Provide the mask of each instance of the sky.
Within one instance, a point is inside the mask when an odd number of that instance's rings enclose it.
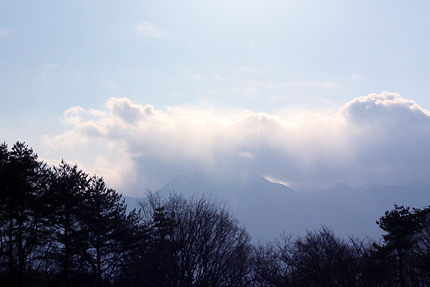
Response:
[[[148,189],[157,190],[175,176],[196,172],[219,173],[255,173],[298,190],[309,191],[332,187],[341,182],[354,186],[371,183],[402,184],[411,180],[427,180],[429,175],[430,105],[430,26],[428,1],[280,1],[274,0],[162,1],[80,1],[0,1],[0,138],[10,146],[17,141],[26,142],[48,164],[57,164],[63,159],[72,164],[76,163],[86,172],[104,177],[109,186],[126,195],[138,196]]]

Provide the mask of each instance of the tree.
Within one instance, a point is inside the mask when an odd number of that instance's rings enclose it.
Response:
[[[106,187],[103,178],[93,176],[89,181],[89,187],[84,191],[83,200],[79,215],[80,228],[83,235],[79,241],[80,261],[83,273],[89,272],[94,281],[91,286],[98,287],[108,283],[119,276],[120,271],[120,267],[123,263],[123,256],[132,246],[125,239],[131,231],[127,229],[137,228],[137,224],[138,218],[133,214],[128,216],[125,204],[120,195],[113,190]]]
[[[371,285],[363,285],[362,271],[363,269],[362,259],[367,250],[365,246],[364,241],[351,238],[347,240],[339,238],[329,228],[323,227],[319,230],[310,232],[303,236],[296,236],[284,234],[279,238],[271,242],[257,246],[255,255],[254,272],[254,282],[255,286],[282,287],[292,286],[296,287],[301,286],[343,286],[347,287],[358,286],[373,286]]]
[[[392,260],[396,267],[396,275],[398,283],[401,287],[410,286],[411,284],[411,278],[410,265],[409,261],[414,252],[413,251],[417,244],[417,236],[423,228],[422,211],[418,209],[412,209],[409,207],[399,206],[395,204],[393,210],[388,211],[376,222],[385,233],[383,236],[383,245],[374,244],[375,249],[386,256],[393,256]]]
[[[40,208],[40,204],[48,184],[48,175],[49,171],[44,163],[39,161],[37,155],[24,143],[17,142],[9,152],[5,143],[0,146],[0,225],[1,229],[0,236],[1,248],[0,261],[2,265],[3,275],[7,274],[8,279],[3,278],[2,280],[5,285],[14,286],[23,286],[28,284],[32,280],[29,276],[32,270],[36,269],[36,258],[40,248],[44,243],[43,241],[47,234],[44,226]]]
[[[143,286],[155,286],[148,283],[152,280],[149,280],[147,276],[152,274],[148,270],[149,267],[153,267],[148,259],[148,255],[150,247],[150,232],[148,227],[143,223],[141,213],[134,210],[127,215],[126,225],[124,230],[125,232],[121,238],[122,245],[129,247],[124,250],[121,262],[119,275],[113,280],[116,286],[138,287]]]
[[[118,193],[106,187],[103,179],[96,176],[90,177],[76,166],[71,166],[63,161],[58,167],[48,168],[26,144],[17,142],[10,151],[5,143],[0,145],[0,286],[45,286],[49,285],[60,286],[110,286],[119,282],[123,278],[121,273],[135,263],[133,254],[141,248],[147,240],[147,229],[141,222],[141,214],[135,211],[127,212],[126,206]]]
[[[415,284],[417,287],[419,283],[423,286],[430,286],[430,206],[424,209],[419,211],[418,214],[421,224],[420,232],[416,235],[416,247],[414,248],[412,265],[414,269],[416,274],[416,279]]]
[[[47,261],[47,268],[46,272],[52,274],[56,274],[60,277],[55,281],[62,282],[67,287],[71,285],[71,281],[77,277],[73,276],[79,269],[79,247],[78,243],[82,241],[85,234],[81,220],[81,213],[83,209],[84,196],[89,187],[89,182],[88,175],[78,169],[77,165],[71,166],[63,161],[58,167],[54,167],[53,174],[51,178],[50,188],[46,204],[46,210],[49,221],[49,227],[51,231],[51,242],[49,247],[46,251],[45,257]]]
[[[273,241],[266,242],[264,244],[260,242],[254,249],[253,256],[253,286],[263,287],[295,286],[293,281],[296,279],[296,270],[293,263],[294,261],[294,236],[283,233],[281,236]]]
[[[163,282],[157,286],[247,286],[247,276],[249,272],[249,258],[251,249],[250,238],[247,232],[223,205],[203,197],[199,199],[192,198],[186,199],[181,195],[171,194],[168,198],[162,199],[156,195],[150,195],[141,204],[144,216],[147,220],[146,224],[152,228],[151,247],[160,252],[168,250],[167,254],[158,253],[159,258],[164,259],[159,265],[167,272],[160,272],[164,275]],[[165,248],[160,248],[159,243]]]

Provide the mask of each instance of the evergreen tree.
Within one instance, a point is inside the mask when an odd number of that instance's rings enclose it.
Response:
[[[9,152],[6,144],[2,144],[0,148],[0,233],[1,250],[0,257],[2,276],[1,280],[5,286],[25,286],[32,280],[31,276],[37,268],[37,257],[46,236],[46,230],[44,226],[40,208],[42,197],[46,190],[48,182],[48,170],[45,164],[37,160],[37,156],[32,149],[23,143],[17,142]]]
[[[47,200],[47,214],[49,221],[51,233],[51,241],[45,257],[48,261],[46,265],[48,268],[47,273],[53,274],[57,275],[55,281],[59,284],[63,284],[67,287],[71,286],[72,281],[78,280],[78,273],[81,258],[79,258],[79,244],[83,239],[86,231],[82,228],[81,215],[83,208],[84,197],[89,187],[89,182],[88,175],[78,169],[77,165],[71,166],[63,161],[58,167],[54,167],[49,193]]]
[[[128,242],[124,240],[128,232],[127,228],[137,228],[137,218],[132,223],[133,216],[127,216],[126,206],[120,195],[113,190],[106,187],[103,179],[95,176],[90,179],[89,186],[85,191],[79,217],[81,230],[84,235],[79,242],[81,258],[81,265],[84,273],[88,271],[95,282],[90,286],[98,287],[106,284],[119,276],[120,267],[123,262],[123,256],[129,249]]]
[[[416,235],[420,232],[421,224],[418,209],[411,210],[409,207],[394,205],[395,209],[386,212],[377,222],[379,226],[385,233],[383,236],[384,245],[379,245],[375,244],[374,247],[381,252],[394,256],[394,261],[396,264],[396,270],[398,283],[401,287],[410,286],[410,282],[408,274],[408,261],[413,253],[412,251],[417,239]]]

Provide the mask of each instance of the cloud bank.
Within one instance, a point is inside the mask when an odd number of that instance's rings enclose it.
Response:
[[[298,190],[312,190],[331,187],[340,182],[356,185],[371,183],[400,184],[410,180],[426,179],[430,171],[430,151],[427,146],[430,141],[430,113],[414,101],[403,98],[397,94],[384,92],[356,98],[342,106],[333,114],[317,114],[304,111],[299,116],[277,115],[247,111],[231,114],[220,114],[210,110],[196,110],[179,107],[169,107],[159,110],[150,105],[137,104],[126,98],[111,98],[106,102],[106,111],[86,110],[81,107],[72,107],[64,113],[63,122],[72,126],[70,130],[63,134],[45,137],[46,151],[42,158],[54,158],[59,156],[71,162],[77,162],[85,171],[104,176],[109,185],[123,193],[137,195],[146,189],[158,189],[175,176],[196,171],[229,173],[248,172],[259,174],[274,181],[286,183]]]

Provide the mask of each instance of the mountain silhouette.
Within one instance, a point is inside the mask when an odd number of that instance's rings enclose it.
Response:
[[[376,222],[386,211],[392,209],[394,204],[422,208],[430,205],[430,181],[409,182],[400,186],[390,186],[379,184],[372,184],[355,187],[351,187],[345,183],[339,183],[331,189],[312,192],[300,192],[278,183],[273,183],[258,175],[252,174],[233,175],[229,174],[215,175],[200,173],[193,173],[189,175],[178,175],[156,192],[165,197],[170,193],[180,193],[186,196],[206,196],[225,203],[228,207],[248,229],[254,240],[262,239],[267,240],[273,239],[283,232],[294,234],[304,234],[308,231],[325,226],[332,229],[341,236],[368,236],[375,239],[383,235]],[[130,207],[137,207],[136,198],[125,197],[127,203]]]

